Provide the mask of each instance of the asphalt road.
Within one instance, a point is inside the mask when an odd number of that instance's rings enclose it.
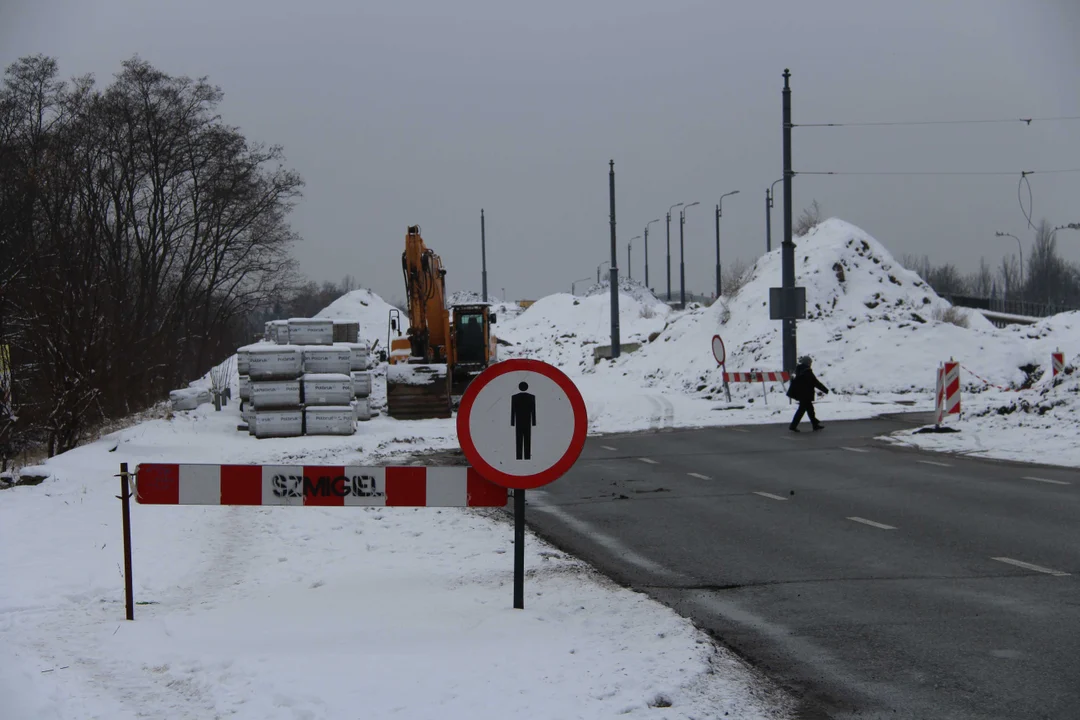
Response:
[[[967,719],[1080,718],[1080,471],[974,459],[894,448],[871,438],[915,424],[920,418],[896,416],[867,421],[829,423],[824,432],[792,434],[782,426],[746,426],[591,438],[578,464],[561,480],[527,494],[529,526],[622,583],[649,594],[689,617],[803,699],[802,718]]]

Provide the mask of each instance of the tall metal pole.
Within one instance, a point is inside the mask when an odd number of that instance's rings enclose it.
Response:
[[[722,285],[721,276],[720,253],[720,204],[718,203],[715,209],[715,248],[716,252],[715,275],[715,296],[718,300],[721,296],[721,289]]]
[[[771,215],[772,199],[770,189],[767,187],[766,194],[766,240],[767,252],[771,252]]]
[[[654,223],[659,222],[659,219],[649,220],[644,229],[644,241],[645,263],[645,286],[651,290],[649,283],[649,272],[648,263],[649,259],[648,242],[649,226]]]
[[[716,297],[720,298],[722,288],[720,254],[720,219],[722,216],[722,202],[723,198],[737,194],[739,194],[740,190],[735,190],[721,195],[715,209],[716,225],[716,292]]]
[[[648,269],[648,223],[644,230],[644,280],[646,288],[649,288]]]
[[[486,260],[486,245],[485,222],[484,210],[482,208],[481,213],[481,225],[482,247],[482,299],[484,303],[488,301],[487,279]]]
[[[629,280],[632,280],[632,238],[628,243],[627,254],[628,252],[627,276]]]
[[[671,211],[677,207],[682,207],[685,203],[678,203],[669,207],[667,214],[667,299],[670,303],[672,299],[671,282],[671,242],[670,229]]]
[[[792,238],[792,185],[791,106],[790,70],[786,68],[783,74],[784,86],[782,94],[784,211],[784,238],[782,246],[782,288],[793,295],[795,282],[794,244]],[[792,317],[782,319],[783,361],[783,370],[789,372],[794,372],[797,358],[796,320]],[[794,307],[788,307],[788,314],[793,314]]]
[[[685,275],[684,252],[684,236],[685,214],[685,207],[680,212],[679,234],[680,256],[680,304],[684,309],[686,304],[685,293]]]
[[[609,164],[610,232],[611,267],[610,272],[611,312],[611,359],[619,358],[620,353],[618,293],[618,279],[616,233],[615,179],[614,163],[612,159]]]
[[[671,214],[670,208],[666,216],[667,254],[666,256],[667,260],[667,301],[670,302],[672,298],[671,289],[671,247],[670,226]]]

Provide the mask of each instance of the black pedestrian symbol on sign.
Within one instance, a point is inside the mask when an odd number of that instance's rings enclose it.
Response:
[[[512,396],[511,407],[511,424],[516,430],[516,459],[521,460],[531,460],[531,439],[532,427],[536,425],[536,417],[535,396],[527,392],[529,383],[521,382],[519,388],[520,392]]]

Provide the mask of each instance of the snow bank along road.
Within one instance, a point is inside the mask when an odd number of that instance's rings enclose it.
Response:
[[[901,449],[874,442],[874,437],[915,423],[910,415],[830,424],[824,433],[790,434],[783,427],[759,425],[590,438],[580,462],[565,478],[530,495],[530,524],[545,536],[598,566],[611,576],[662,601],[690,617],[803,696],[805,718],[1074,718],[1080,705],[1080,540],[1080,476],[1075,469],[1041,467]]]

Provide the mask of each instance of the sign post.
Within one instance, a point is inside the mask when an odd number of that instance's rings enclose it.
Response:
[[[525,491],[545,485],[559,478],[571,468],[583,450],[588,424],[584,400],[572,381],[558,369],[547,363],[526,359],[511,359],[492,365],[470,383],[462,398],[457,419],[458,438],[465,458],[488,481],[514,490],[515,546],[514,608],[524,609],[524,590]]]
[[[712,350],[715,358],[722,370],[723,384],[727,403],[731,403],[730,391],[727,378],[726,365],[726,350],[723,341],[719,335],[714,335],[712,341]]]

